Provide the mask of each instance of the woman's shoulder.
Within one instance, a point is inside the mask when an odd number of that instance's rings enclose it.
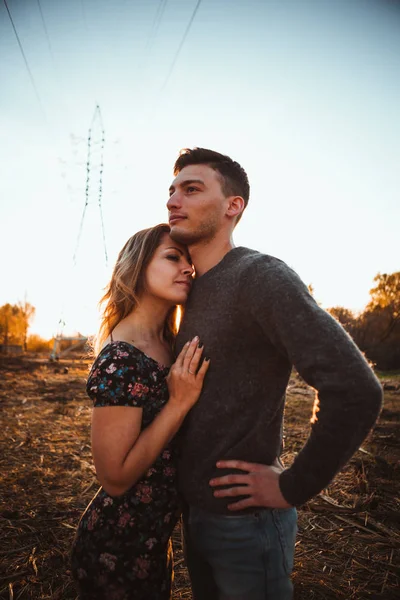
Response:
[[[144,397],[158,380],[159,375],[166,375],[168,369],[162,369],[160,365],[135,346],[127,342],[115,339],[104,346],[96,358],[91,368],[88,378],[86,388],[89,397],[96,400],[95,405],[122,404],[131,405],[134,396]]]
[[[88,381],[99,376],[101,374],[111,375],[116,373],[113,378],[117,376],[121,376],[128,371],[132,371],[140,373],[146,372],[149,366],[145,356],[140,350],[133,345],[127,342],[119,340],[114,340],[105,344],[95,359],[93,363],[89,374]]]
[[[132,356],[136,355],[138,351],[138,348],[132,344],[122,340],[110,340],[106,341],[97,356],[95,362],[98,361],[100,362],[110,355],[118,359],[128,359]]]
[[[159,362],[137,346],[130,342],[123,340],[110,340],[104,345],[97,357],[94,364],[97,362],[101,363],[106,360],[111,356],[114,360],[125,361],[129,362],[131,360],[141,365],[150,367],[152,369],[156,366],[160,371],[168,370],[169,367]]]

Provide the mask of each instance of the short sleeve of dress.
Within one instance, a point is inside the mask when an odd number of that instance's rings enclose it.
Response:
[[[142,407],[148,398],[149,392],[149,379],[150,373],[143,356],[136,352],[134,347],[127,344],[116,342],[105,347],[100,353],[93,364],[87,381],[86,390],[88,395],[93,401],[94,407],[107,406],[121,406]]]

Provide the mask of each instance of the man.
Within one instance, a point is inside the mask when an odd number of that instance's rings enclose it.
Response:
[[[181,453],[179,468],[180,487],[187,506],[184,519],[185,550],[195,600],[286,600],[292,597],[291,574],[297,525],[296,508],[324,489],[358,448],[377,419],[382,403],[381,386],[359,350],[341,326],[324,310],[318,306],[299,277],[281,260],[246,248],[233,246],[232,232],[249,200],[249,183],[244,169],[229,157],[207,149],[196,148],[183,150],[175,164],[168,206],[172,238],[188,246],[195,269],[196,276],[177,341],[178,352],[188,339],[198,335],[211,362],[200,400],[190,412],[180,433]],[[285,393],[293,365],[319,395],[309,438],[291,465],[285,469],[280,461]]]

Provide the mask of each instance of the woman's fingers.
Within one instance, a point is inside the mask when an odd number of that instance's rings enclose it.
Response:
[[[201,366],[197,373],[197,375],[196,379],[200,380],[202,382],[209,367],[210,363],[210,359],[206,358],[203,361]]]
[[[198,336],[195,336],[192,340],[187,348],[186,353],[183,359],[183,370],[190,371],[188,370],[192,371],[192,369],[190,369],[190,365],[194,355],[198,346],[199,340]]]
[[[200,363],[202,356],[203,348],[199,348],[199,338],[196,336],[192,341],[184,346],[170,370],[167,381],[170,399],[171,403],[186,407],[188,411],[197,401],[200,395],[203,385],[203,381],[210,364],[209,358],[204,360]]]
[[[187,342],[183,347],[170,371],[168,378],[171,379],[172,373],[174,373],[174,377],[179,376],[186,376],[188,373],[195,376],[197,381],[198,380],[202,381],[204,378],[209,366],[209,359],[204,359],[199,369],[199,367],[203,351],[203,347],[199,347],[199,337],[195,336],[192,340]]]
[[[189,372],[192,374],[196,374],[200,361],[203,350],[203,347],[201,347],[197,346],[197,347],[188,366]]]
[[[190,341],[188,341],[183,347],[181,351],[177,357],[175,361],[174,366],[183,368],[183,365],[184,358],[186,355],[186,353],[190,344]]]

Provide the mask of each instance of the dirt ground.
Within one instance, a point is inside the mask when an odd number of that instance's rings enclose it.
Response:
[[[69,551],[76,526],[82,512],[98,488],[90,451],[90,402],[85,393],[85,381],[89,363],[79,360],[50,363],[45,359],[0,358],[0,405],[1,409],[0,468],[0,598],[5,600],[32,599],[75,600],[76,594],[69,570]],[[400,488],[399,469],[400,447],[400,374],[387,374],[381,378],[385,391],[384,408],[375,428],[351,461],[326,490],[299,510],[299,523],[294,574],[295,600],[374,599],[392,600],[399,597],[400,561]],[[313,391],[295,375],[290,382],[285,421],[286,447],[284,461],[288,466],[307,438],[314,396]],[[192,598],[181,549],[180,533],[178,527],[174,533],[175,567],[174,600]]]

